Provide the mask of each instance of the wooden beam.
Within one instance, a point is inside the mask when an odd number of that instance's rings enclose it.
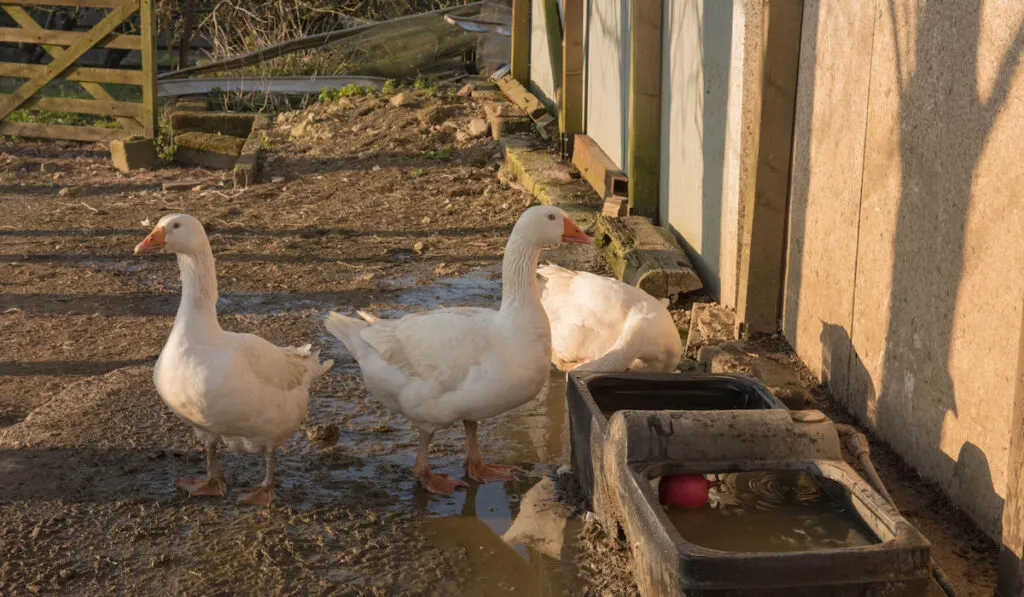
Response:
[[[44,44],[63,46],[71,46],[87,36],[90,32],[64,31],[41,29],[33,31],[19,28],[0,28],[0,42]],[[90,50],[93,45],[97,48],[137,50],[141,49],[141,36],[118,34],[108,35],[104,39],[96,40],[96,43],[90,45]]]
[[[1016,375],[1017,382],[1012,413],[1007,473],[1008,474],[1002,518],[1002,543],[999,557],[998,576],[996,591],[996,597],[1024,597],[1024,312],[1022,316]]]
[[[563,26],[561,95],[559,103],[559,126],[561,133],[570,135],[584,132],[584,121],[583,99],[584,95],[584,48],[585,29],[584,14],[585,0],[563,0]]]
[[[142,100],[143,110],[142,121],[143,135],[148,138],[155,139],[158,131],[157,64],[155,6],[154,0],[141,0],[139,6],[142,46]]]
[[[529,84],[530,39],[531,17],[531,0],[512,0],[512,24],[510,72],[513,78],[524,85]]]
[[[71,112],[115,117],[119,115],[141,119],[143,112],[143,105],[138,103],[98,100],[51,97],[32,97],[21,105],[21,108],[59,112]],[[0,101],[5,101],[8,94],[0,94]]]
[[[0,122],[0,135],[39,138],[71,140],[90,142],[106,142],[127,137],[127,132],[122,129],[109,129],[97,127],[14,122]]]
[[[662,21],[663,0],[633,0],[631,4],[629,126],[627,171],[629,182],[629,205],[632,214],[650,218],[654,223],[658,224],[660,193],[661,133]]]
[[[601,198],[607,203],[609,199],[616,199],[616,213],[620,213],[618,207],[622,199],[628,198],[629,192],[628,178],[614,163],[592,138],[584,134],[576,134],[574,137],[573,162],[583,177]]]
[[[107,83],[134,85],[140,85],[142,81],[142,72],[138,70],[82,67],[73,67],[60,78],[71,81],[82,82]],[[46,69],[45,65],[35,64],[0,62],[0,77],[29,78],[36,76]]]
[[[44,29],[20,6],[6,6],[2,8],[22,28],[31,31]],[[98,82],[79,82],[83,89],[97,100],[108,101],[116,101]],[[134,133],[142,131],[142,123],[129,117],[117,117],[118,122],[127,130]],[[64,54],[65,50],[57,45],[43,45],[42,48],[55,60],[59,58]],[[39,76],[39,73],[45,72],[49,65],[31,65],[39,68],[32,77]],[[70,72],[71,76],[80,69],[75,68]],[[124,72],[138,73],[138,71],[131,71],[125,70]],[[109,69],[89,69],[93,70],[111,70]],[[64,76],[70,76],[66,70]]]
[[[756,169],[751,188],[741,190],[745,207],[737,306],[737,323],[743,333],[774,332],[778,330],[781,301],[792,150],[803,9],[803,0],[764,0],[762,42],[759,49],[759,80],[753,85],[754,101],[761,111],[755,125]]]
[[[549,60],[553,83],[555,87],[554,93],[556,99],[560,97],[563,67],[562,60],[562,24],[558,6],[556,0],[543,0],[544,6],[544,22],[548,45]]]

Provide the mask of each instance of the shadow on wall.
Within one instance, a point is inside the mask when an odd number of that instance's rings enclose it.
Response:
[[[893,243],[893,264],[888,295],[889,319],[885,326],[881,358],[874,379],[857,353],[845,324],[821,323],[822,381],[830,386],[861,421],[874,422],[879,433],[927,477],[943,480],[958,502],[969,504],[972,516],[989,534],[998,533],[1003,502],[993,485],[989,462],[979,446],[964,442],[956,457],[942,456],[943,424],[947,416],[959,414],[950,365],[957,323],[957,299],[963,275],[966,229],[976,171],[997,117],[1006,105],[1012,80],[1020,70],[1024,39],[1024,22],[1019,25],[1007,50],[996,58],[999,70],[990,91],[983,95],[977,80],[981,15],[979,4],[966,2],[926,2],[912,12],[901,0],[885,0],[876,16],[875,33],[891,29],[894,39],[874,41],[893,44],[898,96],[899,193]],[[803,224],[807,210],[810,164],[807,142],[795,147],[790,211],[791,222]],[[795,322],[799,309],[804,230],[791,229],[786,320]],[[818,2],[806,3],[803,57],[815,57],[820,14]],[[814,65],[801,64],[800,85],[814,87]],[[858,272],[874,279],[885,280],[884,272]],[[810,109],[798,117],[811,119]]]
[[[720,277],[723,273],[722,246],[724,171],[729,92],[729,75],[732,59],[733,3],[716,0],[688,0],[667,5],[663,18],[666,36],[663,42],[661,196],[660,200],[661,224],[671,225],[705,284],[705,289],[715,296],[720,296]]]

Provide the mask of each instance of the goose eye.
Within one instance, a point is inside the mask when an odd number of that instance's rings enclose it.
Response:
[[[180,223],[175,223],[172,225],[172,229],[176,229],[180,228]]]
[[[551,221],[555,221],[556,220],[556,216],[554,214],[550,214],[546,217]]]

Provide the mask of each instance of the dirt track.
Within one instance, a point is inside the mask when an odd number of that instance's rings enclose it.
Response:
[[[276,132],[266,177],[286,177],[239,192],[221,184],[223,173],[171,168],[129,177],[114,172],[101,147],[5,140],[0,145],[3,215],[0,227],[0,530],[0,594],[186,593],[191,594],[299,593],[390,595],[501,593],[536,594],[568,583],[551,563],[500,541],[521,495],[562,458],[564,415],[560,415],[561,391],[482,426],[483,449],[497,461],[521,466],[526,472],[512,482],[475,486],[446,500],[426,496],[409,475],[415,437],[405,422],[367,398],[351,359],[328,339],[319,322],[327,309],[365,307],[387,316],[447,304],[494,306],[500,293],[500,258],[507,234],[529,197],[498,182],[499,148],[489,139],[456,140],[455,126],[440,127],[435,111],[460,128],[479,108],[459,98],[436,99],[419,94],[419,106],[397,108],[370,97],[316,109],[318,123],[294,143],[284,127]],[[161,215],[185,211],[205,221],[217,259],[221,324],[228,330],[256,332],[277,344],[314,343],[339,364],[313,387],[310,417],[279,461],[279,486],[272,510],[237,505],[235,497],[189,500],[171,485],[172,478],[202,471],[202,453],[190,433],[161,403],[151,383],[151,367],[167,335],[178,303],[178,269],[169,256],[133,258],[131,249]],[[259,456],[226,454],[222,462],[231,491],[258,483],[264,464]],[[440,470],[461,475],[462,435],[455,429],[435,440],[433,460]],[[202,190],[163,193],[160,182],[196,179]]]

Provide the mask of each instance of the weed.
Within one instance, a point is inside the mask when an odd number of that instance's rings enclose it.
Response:
[[[449,148],[444,148],[437,150],[428,150],[423,152],[422,156],[431,159],[437,159],[441,160],[450,158],[452,154],[452,150]]]
[[[374,94],[375,90],[371,87],[365,87],[354,84],[350,84],[338,89],[322,88],[318,96],[318,102],[325,103],[335,101],[341,98],[350,97],[356,97]]]
[[[389,95],[394,93],[401,88],[401,84],[394,79],[387,79],[380,92],[385,95]]]
[[[427,174],[427,170],[424,168],[417,168],[411,171],[411,173],[413,177],[418,178],[425,176]]]

